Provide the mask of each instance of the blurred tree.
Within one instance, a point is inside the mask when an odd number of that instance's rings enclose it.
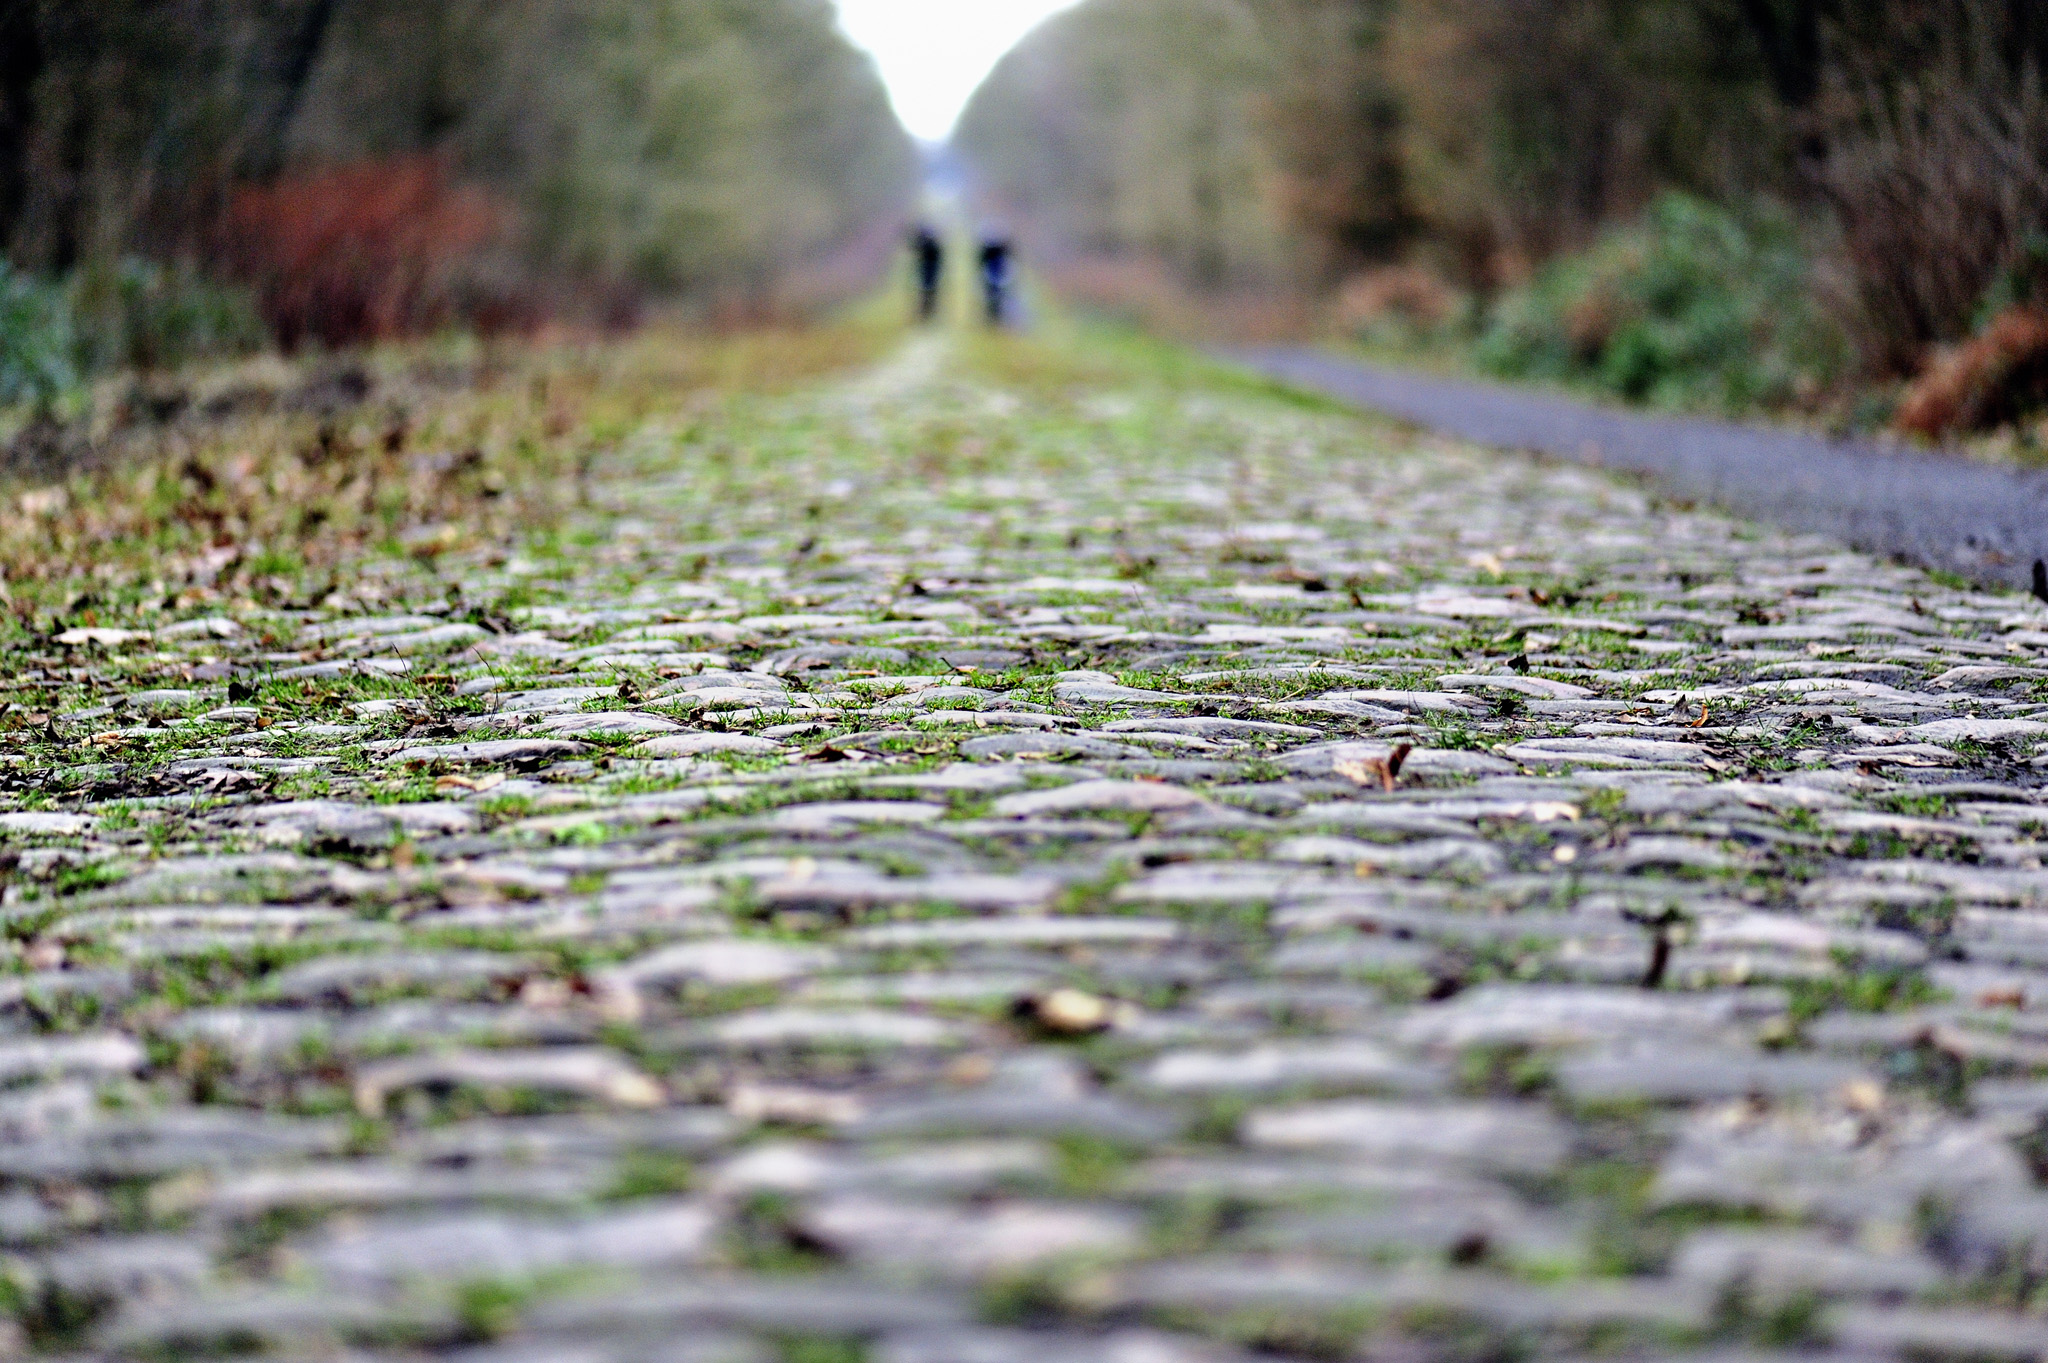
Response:
[[[0,0],[0,242],[6,241],[21,213],[29,190],[27,155],[33,128],[33,95],[45,63],[34,0]]]
[[[1416,209],[1462,273],[1479,283],[1511,281],[1550,254],[1587,245],[1605,223],[1638,214],[1661,189],[1677,187],[1726,200],[1783,184],[1784,128],[1748,32],[1722,0],[1403,0],[1391,32],[1390,62],[1407,116],[1405,157]]]
[[[1041,26],[999,64],[964,112],[955,139],[975,168],[980,188],[994,215],[1013,218],[1035,256],[1134,256],[1165,263],[1187,281],[1204,290],[1284,279],[1292,267],[1281,213],[1281,167],[1261,120],[1276,58],[1253,7],[1242,0],[1094,0]]]
[[[516,129],[548,126],[521,116],[512,126],[491,129],[491,138],[534,204],[534,242],[541,255],[581,271],[661,290],[715,286],[758,295],[778,270],[901,209],[917,182],[916,154],[899,130],[871,67],[834,31],[824,0],[612,0],[580,8],[575,24],[585,57],[558,70],[549,100],[579,114],[556,122],[545,139],[512,149]]]
[[[1529,261],[1590,241],[1603,223],[1639,210],[1665,186],[1717,193],[1750,188],[1776,175],[1779,120],[1737,0],[1198,0],[1092,0],[1045,25],[997,69],[963,118],[959,141],[990,192],[1032,222],[1043,244],[1090,252],[1137,250],[1170,263],[1195,283],[1215,282],[1214,260],[1259,261],[1257,273],[1319,284],[1422,242],[1450,271],[1476,283],[1526,273]],[[1201,208],[1204,184],[1230,201]],[[1138,204],[1151,207],[1144,229],[1131,225]],[[1205,180],[1204,164],[1233,168]]]
[[[1274,51],[1273,80],[1264,95],[1264,121],[1279,167],[1279,206],[1299,233],[1303,249],[1310,254],[1304,275],[1329,282],[1371,261],[1387,259],[1407,242],[1416,225],[1408,199],[1400,138],[1403,116],[1400,93],[1386,68],[1385,41],[1396,0],[1250,0],[1266,41]]]
[[[512,208],[523,265],[537,279],[573,277],[612,290],[765,292],[783,270],[858,235],[908,201],[918,177],[915,150],[895,122],[871,65],[838,34],[829,0],[92,0],[0,0],[0,240],[10,261],[44,271],[106,265],[129,252],[190,259],[208,257],[235,186],[334,167],[387,162],[414,177],[423,152]]]
[[[1586,250],[1672,190],[1766,221],[1773,203],[1804,223],[1804,249],[1829,260],[1836,316],[1858,333],[1867,364],[1891,372],[1917,368],[1929,345],[1965,335],[2000,298],[2047,296],[2048,222],[2048,4],[2033,0],[1090,0],[1042,27],[1001,65],[970,106],[958,139],[991,198],[1019,217],[1037,251],[1157,261],[1197,287],[1251,280],[1326,283],[1376,261],[1416,256],[1482,295],[1527,281],[1549,257]]]
[[[1922,366],[1930,345],[1961,338],[1983,323],[1998,299],[2029,295],[2038,260],[2048,239],[2048,8],[2033,0],[1868,0],[1820,19],[1821,57],[1817,83],[1801,116],[1813,149],[1805,172],[1830,212],[1853,308],[1870,360],[1881,372],[1910,373]]]

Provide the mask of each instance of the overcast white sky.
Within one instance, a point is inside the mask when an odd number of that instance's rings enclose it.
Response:
[[[855,43],[874,54],[901,121],[914,136],[925,141],[945,141],[970,96],[1000,58],[1034,26],[1057,11],[1070,7],[1076,0],[837,0],[842,27]]]

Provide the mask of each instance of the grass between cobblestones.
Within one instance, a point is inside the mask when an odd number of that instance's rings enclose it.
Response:
[[[2033,1262],[2048,1090],[2041,782],[2048,630],[2034,607],[1549,465],[1418,437],[1139,339],[1051,323],[1034,338],[874,329],[375,356],[365,393],[316,411],[311,374],[226,415],[130,436],[99,470],[7,493],[0,783],[0,1290],[14,1350],[147,1358],[352,1348],[354,1357],[845,1359],[1531,1357],[1768,1347],[2028,1357],[2042,1348]]]

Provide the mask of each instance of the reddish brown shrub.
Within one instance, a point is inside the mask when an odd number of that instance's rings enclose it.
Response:
[[[2048,405],[2048,310],[2023,305],[2002,311],[1976,337],[1936,359],[1910,388],[1894,419],[1898,430],[1936,440],[1953,432],[1989,430]]]
[[[293,349],[311,340],[335,347],[432,330],[459,320],[493,331],[528,320],[517,290],[487,284],[486,249],[502,240],[510,216],[483,189],[453,182],[442,159],[418,155],[332,168],[236,190],[227,215],[226,254],[236,271],[256,288],[265,317],[282,347]]]

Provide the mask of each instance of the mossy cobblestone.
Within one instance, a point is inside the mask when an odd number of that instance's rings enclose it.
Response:
[[[10,745],[0,775],[0,1284],[14,1353],[139,1359],[249,1352],[288,1358],[1172,1363],[1249,1358],[2042,1357],[2048,1166],[2048,609],[1688,506],[1591,472],[1424,438],[1125,343],[922,337],[857,376],[650,415],[601,444],[559,522],[355,558],[315,600],[190,600],[5,636]]]

